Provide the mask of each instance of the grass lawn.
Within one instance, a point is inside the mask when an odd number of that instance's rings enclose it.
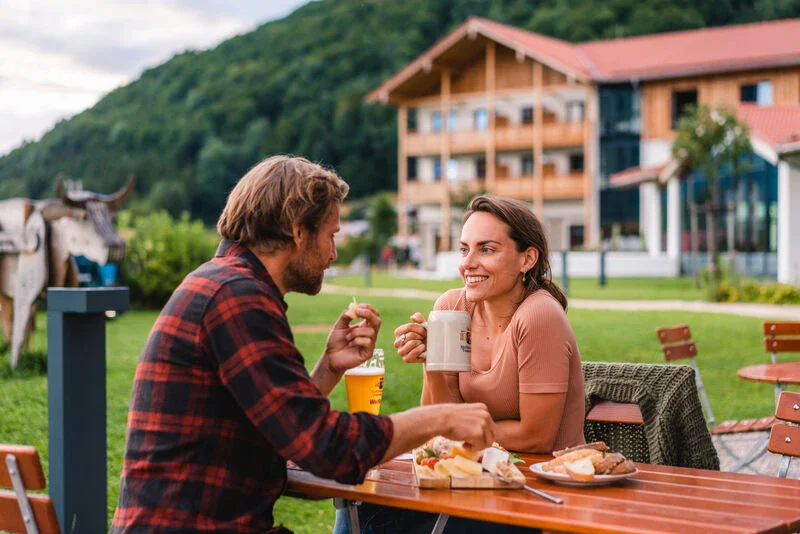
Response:
[[[693,279],[684,277],[675,279],[627,278],[622,279],[608,278],[605,286],[599,287],[597,278],[571,278],[568,282],[568,294],[569,298],[611,300],[682,300],[686,301],[705,300],[706,290],[695,288]],[[457,277],[450,280],[430,280],[393,276],[383,271],[374,271],[371,276],[371,288],[411,288],[420,290],[441,291],[462,286],[461,280]],[[365,276],[349,276],[328,279],[329,284],[356,287],[365,287]],[[561,285],[561,279],[555,276],[555,281]]]
[[[687,322],[691,324],[698,347],[700,368],[718,419],[755,417],[771,413],[775,409],[772,389],[769,385],[739,380],[735,371],[743,366],[767,361],[760,335],[761,320],[729,316],[673,312],[617,312],[586,310],[570,310],[569,315],[584,360],[603,361],[662,362],[654,330],[658,326]],[[138,356],[157,313],[134,310],[107,325],[108,369],[108,511],[110,519],[117,502],[128,406],[134,371]],[[45,377],[26,372],[0,379],[0,442],[32,444],[40,450],[47,470],[47,386]],[[392,354],[392,331],[414,311],[428,312],[433,304],[429,301],[393,298],[371,298],[370,302],[382,312],[383,324],[378,343],[387,353],[387,373],[382,413],[392,413],[418,404],[421,382],[421,366],[405,364]],[[275,513],[277,520],[298,533],[314,533],[327,531],[333,523],[333,507],[330,501],[312,502],[282,497],[278,502]],[[294,325],[330,324],[350,300],[343,295],[324,295],[313,297],[292,294],[288,296],[290,321]],[[297,333],[296,341],[310,368],[317,359],[327,334]],[[44,349],[46,337],[45,314],[40,314],[38,331],[33,338],[33,349]],[[331,395],[333,407],[341,409],[346,407],[344,388],[340,384]],[[0,366],[8,366],[8,355],[0,357]]]

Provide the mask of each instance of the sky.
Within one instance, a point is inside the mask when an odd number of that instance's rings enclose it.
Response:
[[[0,155],[7,153],[26,140],[37,140],[60,119],[67,118],[93,105],[110,90],[134,80],[147,68],[161,64],[175,54],[189,49],[200,50],[212,48],[229,37],[252,30],[261,23],[287,15],[309,0],[0,0]]]

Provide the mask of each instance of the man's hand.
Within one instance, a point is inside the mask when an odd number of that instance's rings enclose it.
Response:
[[[448,418],[449,428],[441,435],[453,440],[469,442],[479,450],[490,446],[495,440],[495,425],[485,404],[481,403],[470,403],[468,404],[447,404],[448,410]]]
[[[381,322],[379,312],[369,304],[359,303],[356,308],[356,313],[363,320],[351,325],[352,318],[344,311],[335,323],[328,337],[322,359],[327,361],[328,369],[336,375],[340,375],[346,371],[361,364],[372,356]]]
[[[424,443],[433,436],[442,435],[453,440],[469,442],[478,450],[490,446],[495,440],[495,425],[485,404],[479,403],[463,404],[439,404],[420,407],[390,415],[394,425],[393,438],[381,462],[387,461]]]

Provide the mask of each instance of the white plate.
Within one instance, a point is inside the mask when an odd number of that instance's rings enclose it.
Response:
[[[566,474],[555,473],[547,471],[542,471],[542,465],[548,462],[542,462],[531,465],[529,468],[536,476],[559,484],[569,486],[584,487],[599,486],[611,484],[630,478],[638,473],[638,469],[630,473],[619,474],[615,475],[596,475],[592,480],[585,482],[579,481],[572,478]]]
[[[400,461],[413,459],[413,455],[409,452],[407,453],[403,453],[394,458],[394,460],[400,460]]]

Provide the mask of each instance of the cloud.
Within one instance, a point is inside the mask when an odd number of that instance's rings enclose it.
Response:
[[[207,49],[230,37],[250,30],[265,21],[288,14],[308,0],[233,1],[201,0],[147,0],[135,2],[120,0],[45,0],[22,2],[15,0],[0,0],[0,155],[27,139],[37,138],[58,121],[93,105],[107,92],[134,79],[145,69],[162,63],[175,54],[190,49]]]

